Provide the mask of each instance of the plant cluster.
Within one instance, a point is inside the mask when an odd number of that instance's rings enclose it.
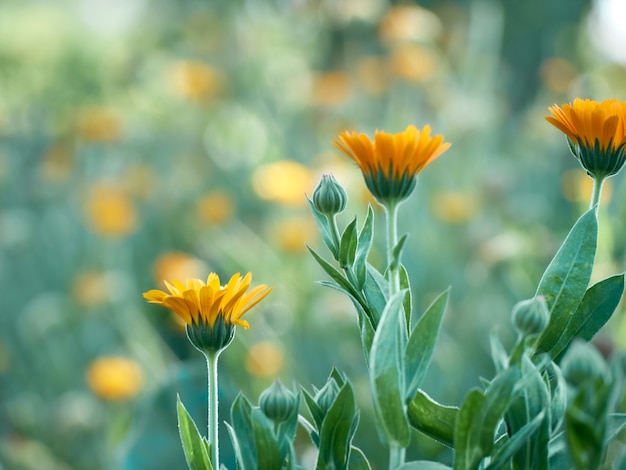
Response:
[[[357,163],[375,200],[385,208],[387,260],[382,269],[369,263],[368,258],[374,239],[374,212],[370,206],[361,227],[355,218],[340,230],[336,216],[346,208],[347,193],[329,174],[323,177],[308,202],[331,260],[309,247],[309,251],[330,279],[319,283],[344,293],[354,303],[365,361],[367,365],[377,434],[389,452],[389,469],[455,469],[580,469],[619,468],[626,464],[626,451],[613,455],[609,445],[626,425],[626,414],[618,412],[624,393],[625,357],[620,353],[606,360],[589,342],[606,323],[619,305],[624,289],[624,273],[617,274],[590,286],[598,239],[597,213],[603,182],[623,167],[626,142],[626,102],[575,100],[572,105],[553,106],[547,120],[566,134],[570,149],[595,183],[590,208],[576,222],[542,276],[534,297],[515,304],[510,318],[519,337],[508,351],[495,333],[490,337],[495,376],[468,392],[459,407],[436,403],[421,386],[434,354],[450,291],[445,289],[419,317],[414,310],[413,291],[401,257],[408,235],[398,236],[398,209],[415,187],[418,174],[451,146],[440,135],[432,136],[429,125],[420,130],[412,126],[397,135],[378,131],[373,138],[353,132],[343,132],[334,144]],[[234,401],[228,426],[239,469],[301,469],[293,444],[299,424],[304,428],[317,448],[316,469],[370,469],[366,453],[352,444],[359,421],[359,408],[350,379],[334,368],[322,388],[290,390],[277,381],[261,394],[257,407],[241,394]],[[217,357],[230,344],[237,324],[248,327],[239,317],[270,292],[264,284],[246,293],[252,279],[236,275],[223,287],[212,273],[206,283],[196,280],[168,285],[170,292],[148,291],[146,298],[176,311],[185,321],[189,340],[206,356],[209,370],[209,438],[203,437],[179,399],[178,406],[180,435],[189,467],[193,470],[220,469],[217,435]],[[420,432],[452,448],[452,466],[430,461],[405,461],[413,430]]]

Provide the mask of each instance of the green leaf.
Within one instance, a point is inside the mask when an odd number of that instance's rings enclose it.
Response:
[[[611,441],[616,438],[621,431],[626,428],[626,413],[613,413],[608,415],[608,424],[606,440],[607,443]]]
[[[243,460],[241,448],[236,434],[233,428],[228,422],[224,422],[225,425],[229,433],[231,439],[233,450],[237,464],[237,468],[240,469],[245,470],[246,468],[244,460]]]
[[[536,431],[543,421],[544,413],[542,412],[517,431],[514,435],[509,438],[507,438],[503,445],[501,445],[493,456],[490,463],[485,470],[498,470],[504,468],[510,468],[510,464],[509,461],[514,454],[518,452],[521,447],[526,444],[526,442],[531,435]]]
[[[231,423],[239,444],[241,465],[242,469],[247,470],[256,469],[256,463],[257,459],[255,441],[251,415],[252,407],[249,401],[239,392],[231,407]]]
[[[368,263],[367,265],[366,282],[363,291],[367,305],[371,308],[375,321],[373,324],[374,329],[376,329],[387,303],[388,295],[388,282],[379,271]]]
[[[407,411],[409,421],[412,427],[443,444],[451,448],[454,448],[454,432],[459,411],[459,407],[455,407],[442,405],[435,401],[424,392],[419,390],[416,395],[409,404]]]
[[[339,263],[342,268],[346,269],[352,266],[355,260],[358,236],[357,235],[357,220],[356,216],[346,228],[341,237],[339,253]]]
[[[437,462],[429,461],[413,461],[405,463],[399,467],[397,467],[397,470],[452,470],[452,468],[446,465]]]
[[[308,409],[315,424],[316,430],[320,430],[324,417],[324,415],[314,398],[306,389],[301,389]]]
[[[388,269],[392,270],[397,268],[400,264],[401,257],[404,246],[408,237],[408,234],[404,234],[399,240],[396,245],[392,250],[392,260]]]
[[[403,302],[403,306],[405,315],[406,329],[407,332],[411,331],[412,315],[412,296],[410,282],[406,268],[401,263],[400,268],[400,288],[406,290],[406,295]]]
[[[404,358],[406,379],[406,385],[405,398],[410,401],[415,395],[426,373],[432,358],[439,334],[444,313],[447,305],[450,290],[449,288],[436,298],[419,320],[412,332],[407,345]]]
[[[179,432],[187,464],[190,470],[212,470],[208,449],[203,438],[200,434],[195,423],[184,406],[178,395],[177,397],[177,409]]]
[[[537,340],[535,347],[537,353],[548,352],[554,347],[570,320],[572,313],[576,311],[586,291],[591,276],[597,243],[597,222],[595,209],[591,209],[580,218],[573,227],[562,245],[546,270],[539,284],[536,295],[543,295],[549,308],[550,316],[549,324]]]
[[[351,448],[349,461],[348,464],[348,470],[372,470],[367,459],[364,454],[359,448],[352,446]]]
[[[490,335],[491,355],[497,374],[501,372],[507,368],[509,363],[509,357],[505,349],[495,331],[492,331]]]
[[[343,469],[347,468],[350,455],[351,443],[358,421],[358,415],[353,390],[350,382],[346,382],[340,390],[332,405],[328,411],[323,421],[320,432],[320,441],[317,465],[316,468],[330,468]]]
[[[254,436],[254,442],[256,450],[257,460],[257,468],[262,469],[281,468],[283,461],[276,436],[274,432],[274,426],[272,421],[264,415],[260,409],[255,407],[251,409],[251,414]]]
[[[367,258],[372,246],[374,230],[373,229],[374,214],[371,205],[368,205],[368,210],[366,218],[358,237],[356,253],[354,264],[359,285],[360,289],[365,285],[367,270]]]
[[[404,405],[404,360],[403,356],[404,348],[402,334],[404,327],[404,319],[402,303],[405,295],[404,290],[393,295],[386,306],[375,334],[370,356],[370,376],[374,406],[381,421],[381,427],[389,443],[395,443],[401,447],[405,447],[409,444],[410,433]]]
[[[485,401],[485,397],[480,389],[472,389],[467,394],[460,409],[456,423],[455,432],[455,441],[454,470],[474,470],[478,465],[483,455],[480,448],[474,444],[472,436],[473,426],[479,415]]]
[[[624,289],[624,273],[606,279],[595,284],[587,290],[580,304],[555,345],[550,352],[551,357],[556,358],[561,356],[574,338],[578,337],[588,341],[603,327],[613,314],[621,299]]]
[[[327,216],[323,214],[316,209],[314,204],[310,198],[307,195],[306,198],[314,218],[319,231],[325,244],[335,259],[337,260],[339,252],[339,247],[335,246],[335,243],[333,239],[332,232]]]

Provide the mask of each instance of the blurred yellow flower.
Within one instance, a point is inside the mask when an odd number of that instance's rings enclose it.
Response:
[[[611,99],[599,102],[593,100],[576,98],[571,104],[565,104],[561,107],[556,105],[548,108],[552,115],[544,118],[565,134],[570,139],[572,152],[589,174],[596,178],[602,179],[615,174],[622,168],[625,160],[626,132],[626,102]]]
[[[441,29],[441,23],[438,17],[432,12],[417,5],[399,5],[391,8],[381,21],[379,29],[379,36],[382,42],[387,43],[391,43],[409,41],[432,41],[439,33]]]
[[[368,135],[347,131],[342,132],[333,144],[357,163],[363,174],[367,187],[379,202],[395,200],[399,201],[408,197],[414,188],[416,176],[429,164],[441,155],[450,147],[451,143],[444,143],[442,135],[431,136],[431,128],[427,125],[421,130],[410,124],[403,133],[392,134],[381,131],[376,131],[373,141]]]
[[[443,221],[450,223],[460,223],[467,222],[477,213],[478,205],[476,198],[472,194],[457,192],[442,192],[435,195],[432,202],[432,210],[436,217]]]
[[[339,71],[332,71],[334,72],[319,73],[314,76],[311,99],[312,103],[319,106],[337,106],[343,104],[348,100],[350,93],[350,80],[346,73]]]
[[[173,67],[171,71],[171,80],[174,91],[181,96],[190,99],[200,101],[204,100],[213,96],[223,88],[223,80],[222,76],[218,71],[202,62],[189,60],[177,62]]]
[[[78,117],[77,128],[79,136],[84,139],[89,141],[102,142],[114,141],[121,137],[122,131],[122,125],[120,117],[118,113],[112,109],[104,107],[94,107],[84,109],[78,113]]]
[[[69,178],[74,168],[74,154],[69,142],[62,141],[53,144],[45,154],[41,162],[40,171],[43,178],[48,181],[55,182],[63,182]]]
[[[271,342],[264,341],[256,344],[251,347],[246,357],[246,369],[253,375],[259,377],[272,377],[277,375],[282,369],[284,365],[284,355],[278,346]]]
[[[356,65],[356,73],[359,85],[367,92],[374,95],[380,94],[386,91],[389,87],[390,80],[389,69],[387,59],[381,56],[370,56],[359,59]]]
[[[168,252],[159,256],[154,263],[153,272],[154,278],[157,283],[164,279],[180,279],[197,278],[204,275],[207,270],[207,265],[201,260],[188,254],[181,252]]]
[[[222,287],[218,274],[210,273],[205,284],[201,279],[188,279],[184,285],[180,280],[175,280],[171,283],[164,281],[169,293],[159,290],[150,290],[142,295],[151,303],[160,304],[176,313],[190,326],[203,324],[213,328],[218,317],[222,318],[226,326],[239,325],[248,330],[249,325],[247,321],[240,319],[243,315],[267,296],[272,289],[263,284],[259,285],[246,293],[251,283],[252,276],[249,272],[243,277],[238,273],[234,274],[226,285]]]
[[[85,204],[85,215],[88,228],[93,232],[100,235],[109,236],[123,236],[128,235],[134,232],[137,226],[137,215],[134,204],[124,189],[115,185],[104,183],[100,183],[94,185],[88,192]]]
[[[276,221],[271,227],[270,239],[275,240],[279,247],[285,251],[291,253],[306,253],[305,242],[312,243],[317,237],[317,229],[315,224],[311,217],[299,216],[296,216]]]
[[[86,307],[96,306],[105,302],[109,297],[110,288],[106,273],[92,271],[80,273],[74,278],[72,286],[72,293],[74,298],[81,306]]]
[[[231,217],[235,209],[234,201],[226,192],[217,190],[209,193],[200,198],[197,203],[197,212],[199,220],[205,223],[218,225],[223,223]]]
[[[136,362],[128,358],[113,356],[107,356],[98,358],[90,364],[86,372],[86,379],[89,386],[96,395],[104,399],[111,400],[123,400],[131,398],[138,394],[142,388],[143,384],[143,374],[141,369]]]
[[[568,91],[573,81],[577,76],[577,72],[572,63],[562,58],[554,57],[545,60],[541,65],[540,70],[540,75],[543,82],[548,89],[558,93],[564,93]]]
[[[582,202],[589,201],[592,195],[593,189],[593,180],[588,177],[585,171],[579,169],[567,170],[563,175],[561,183],[562,192],[565,198],[571,202]],[[611,180],[607,180],[604,184],[604,188],[600,200],[601,203],[607,203],[611,200],[612,192]]]
[[[424,47],[416,44],[403,44],[393,48],[391,52],[391,69],[394,74],[404,79],[419,82],[423,82],[431,78],[436,70],[438,63],[436,56],[431,51]]]
[[[294,161],[284,160],[261,166],[255,170],[252,176],[252,181],[253,187],[258,196],[267,200],[276,201],[289,206],[304,206],[306,203],[305,193],[311,193],[315,185],[314,173],[306,167]]]

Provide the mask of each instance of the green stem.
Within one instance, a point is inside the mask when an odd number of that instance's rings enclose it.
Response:
[[[331,231],[331,235],[333,239],[333,242],[336,248],[337,254],[338,255],[340,248],[341,243],[340,240],[339,230],[337,225],[336,216],[334,215],[330,216],[326,215]]]
[[[393,256],[393,250],[398,243],[397,226],[398,203],[394,202],[391,202],[384,206],[386,210],[387,248],[387,257],[389,281],[389,296],[391,297],[400,290],[400,262],[394,263]]]
[[[394,444],[390,444],[389,463],[389,470],[393,470],[397,468],[404,464],[405,460],[405,448],[399,447]]]
[[[210,445],[211,453],[210,458],[213,469],[219,469],[219,451],[218,428],[218,362],[219,352],[211,352],[206,354],[208,373],[208,440]]]
[[[589,209],[596,207],[596,214],[597,214],[599,207],[601,196],[602,189],[604,182],[606,178],[604,177],[593,177],[593,191]]]

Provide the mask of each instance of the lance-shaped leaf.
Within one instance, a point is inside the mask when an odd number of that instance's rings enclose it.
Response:
[[[624,289],[624,273],[606,279],[595,284],[587,290],[580,304],[555,345],[550,352],[551,357],[556,358],[562,355],[573,339],[577,337],[589,341],[603,327],[613,314],[621,299]]]
[[[320,431],[320,439],[317,468],[325,468],[346,469],[350,458],[351,444],[358,422],[358,413],[352,387],[350,382],[345,382],[336,397],[324,418],[322,424]]]
[[[559,339],[584,296],[591,276],[595,256],[597,241],[597,220],[594,208],[579,218],[543,275],[538,287],[536,295],[543,295],[549,308],[550,316],[549,324],[537,340],[535,347],[537,353],[548,352],[552,349]]]
[[[364,223],[358,237],[356,253],[354,264],[358,282],[360,288],[363,288],[366,280],[367,268],[367,257],[371,249],[373,240],[373,226],[374,216],[372,207],[368,204],[368,212]]]
[[[370,377],[374,407],[388,443],[395,443],[401,447],[405,447],[409,444],[410,435],[408,422],[405,410],[404,357],[405,344],[403,339],[404,329],[404,317],[402,304],[405,294],[404,290],[392,295],[385,309],[375,334],[370,356]]]
[[[177,409],[179,432],[187,464],[190,470],[212,470],[209,454],[209,447],[204,439],[200,434],[195,423],[184,406],[178,395],[177,398]]]
[[[401,264],[400,267],[400,288],[406,290],[406,295],[403,302],[403,306],[405,315],[406,330],[407,332],[411,331],[412,315],[412,296],[409,276],[405,266]]]
[[[485,470],[497,470],[510,467],[509,461],[514,454],[518,452],[521,447],[525,444],[528,439],[538,428],[541,424],[545,414],[542,412],[521,428],[512,436],[503,443],[492,456],[490,463]]]
[[[397,470],[452,470],[452,468],[446,465],[437,462],[429,461],[413,461],[402,464]]]
[[[348,465],[348,470],[372,470],[367,459],[364,454],[359,448],[352,446],[350,454],[350,457]]]
[[[438,403],[421,390],[418,390],[418,392],[409,404],[407,412],[409,421],[412,427],[426,435],[451,448],[454,448],[454,431],[459,411],[459,407],[447,406]]]
[[[356,216],[348,226],[347,226],[342,235],[340,243],[339,256],[339,263],[341,267],[345,269],[350,267],[354,264],[358,238],[356,225],[357,225]]]
[[[446,308],[449,295],[449,288],[435,299],[418,322],[412,332],[407,345],[404,358],[405,362],[406,380],[407,386],[405,396],[406,400],[411,400],[415,395],[426,373],[432,358],[439,334],[444,313]]]

